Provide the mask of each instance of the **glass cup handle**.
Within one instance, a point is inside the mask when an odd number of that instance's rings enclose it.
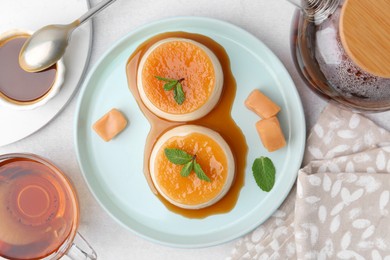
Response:
[[[90,245],[84,238],[80,233],[77,233],[75,237],[71,247],[70,248],[65,255],[69,258],[67,259],[78,260],[95,260],[97,259],[97,255],[93,248]]]

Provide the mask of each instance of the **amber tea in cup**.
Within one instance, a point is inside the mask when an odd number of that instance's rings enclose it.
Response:
[[[79,207],[76,193],[70,182],[60,170],[45,160],[34,155],[24,154],[11,154],[0,156],[0,258],[13,259],[57,259],[66,253],[72,247],[72,243],[77,233],[79,218]]]

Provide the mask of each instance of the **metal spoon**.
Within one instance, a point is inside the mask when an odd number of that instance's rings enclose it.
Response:
[[[21,50],[19,56],[19,65],[25,70],[29,72],[37,72],[48,68],[57,62],[64,54],[68,44],[71,34],[75,28],[82,24],[116,0],[106,0],[101,2],[92,8],[78,19],[69,24],[63,25],[48,25],[38,30],[26,41]]]

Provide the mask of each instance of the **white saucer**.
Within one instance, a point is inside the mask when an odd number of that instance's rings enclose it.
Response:
[[[40,129],[53,119],[65,106],[73,96],[77,89],[87,67],[89,60],[92,43],[92,23],[89,22],[79,28],[73,33],[72,38],[64,58],[66,69],[65,81],[60,92],[56,96],[43,106],[33,110],[23,111],[18,111],[2,107],[0,107],[0,147],[15,142],[28,136]],[[63,1],[41,0],[32,1],[30,0],[8,0],[6,4],[3,3],[0,9],[0,15],[1,19],[0,28],[0,33],[13,29],[23,29],[35,31],[39,28],[48,24],[56,24],[69,23],[76,19],[88,10],[89,3],[88,0],[71,0]]]

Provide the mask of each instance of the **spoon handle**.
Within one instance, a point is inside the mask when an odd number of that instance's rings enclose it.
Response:
[[[78,19],[75,21],[80,25],[82,24],[101,11],[111,4],[117,0],[105,0],[107,1],[102,0],[102,1],[97,4],[97,5],[93,7],[87,12]]]

